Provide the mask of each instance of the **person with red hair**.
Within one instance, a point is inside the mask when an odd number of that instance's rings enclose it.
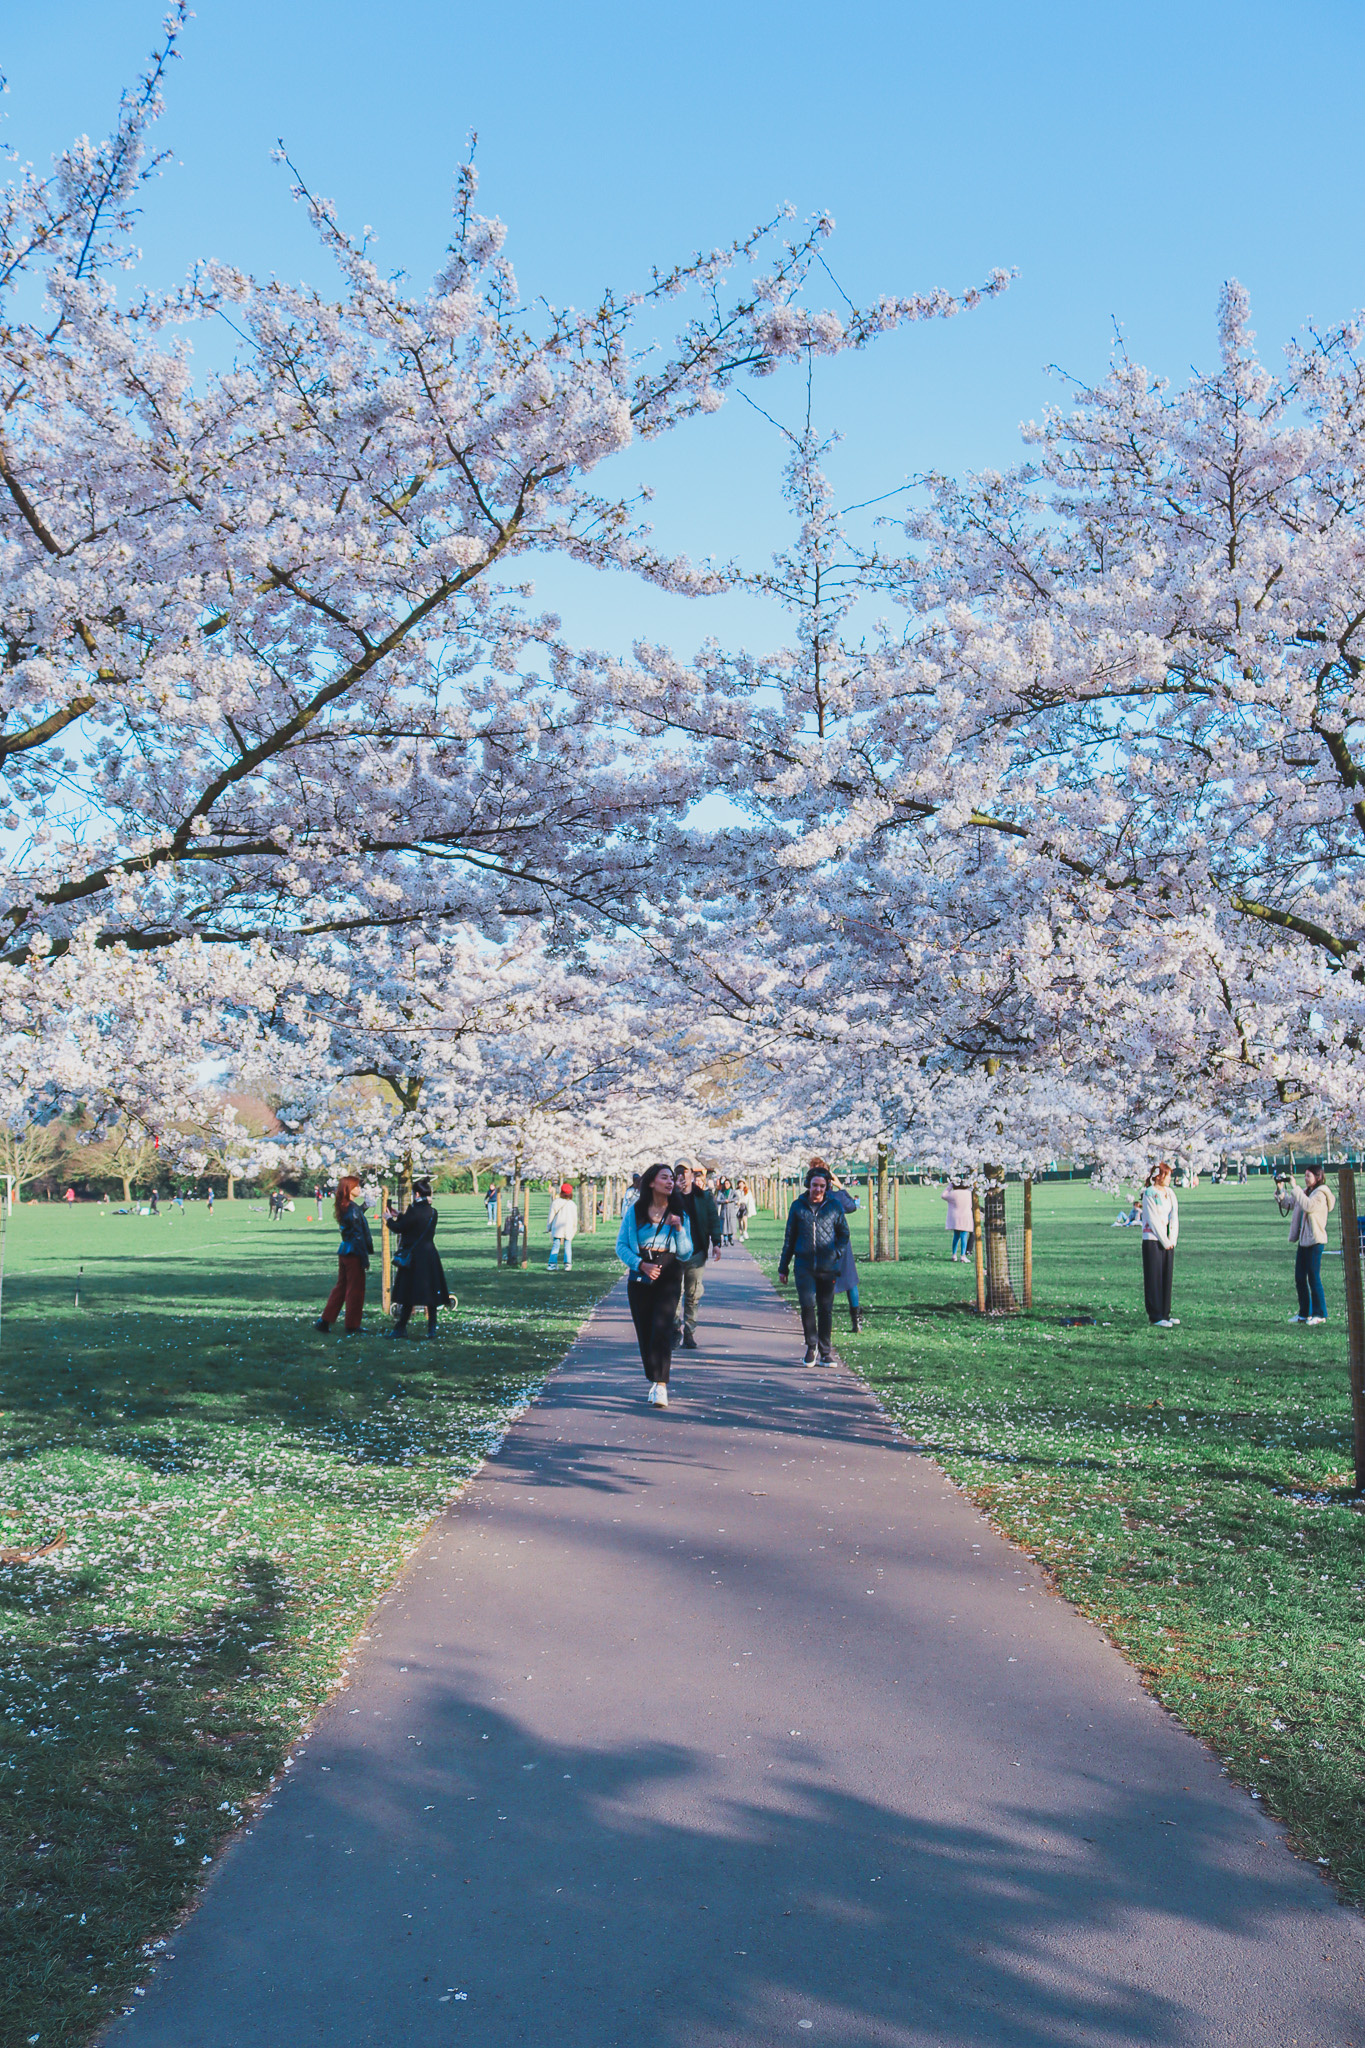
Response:
[[[341,1234],[338,1250],[338,1278],[314,1327],[328,1333],[344,1306],[344,1335],[360,1334],[365,1298],[367,1268],[375,1247],[363,1204],[357,1199],[361,1183],[357,1176],[346,1175],[339,1180],[334,1200],[334,1212]]]

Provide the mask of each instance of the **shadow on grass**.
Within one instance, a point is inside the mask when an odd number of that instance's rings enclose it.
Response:
[[[278,1761],[282,1731],[271,1715],[250,1709],[250,1680],[267,1668],[288,1596],[276,1566],[263,1556],[239,1560],[235,1594],[188,1627],[174,1631],[114,1626],[26,1647],[24,1692],[11,1696],[11,1715],[23,1711],[23,1725],[11,1726],[13,1769],[0,1793],[8,1817],[0,1833],[0,1884],[8,1906],[0,1985],[0,2040],[19,2041],[35,2025],[52,2040],[54,2022],[69,2029],[61,2038],[81,2041],[110,1993],[146,1969],[139,1947],[149,1929],[170,1923],[223,1829],[263,1791]],[[12,1595],[53,1594],[52,1577],[13,1570]]]

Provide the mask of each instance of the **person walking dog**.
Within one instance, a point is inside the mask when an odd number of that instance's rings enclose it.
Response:
[[[832,1363],[832,1303],[850,1236],[845,1211],[839,1203],[829,1201],[829,1177],[827,1169],[814,1165],[806,1175],[804,1192],[790,1206],[778,1272],[779,1281],[786,1284],[793,1261],[796,1269],[796,1284],[805,1340],[805,1365],[815,1365],[818,1354],[820,1364]]]
[[[363,1205],[357,1198],[361,1184],[357,1176],[343,1176],[338,1183],[334,1199],[334,1214],[341,1232],[341,1240],[338,1250],[338,1278],[314,1327],[328,1333],[344,1307],[344,1332],[348,1335],[360,1334],[365,1298],[367,1269],[374,1250],[373,1241]]]
[[[617,1238],[617,1256],[629,1270],[627,1296],[652,1405],[667,1407],[675,1319],[683,1282],[683,1270],[694,1249],[686,1217],[674,1199],[674,1175],[666,1162],[654,1165],[641,1177],[638,1199],[625,1211]]]
[[[408,1323],[414,1307],[425,1307],[428,1338],[436,1334],[438,1309],[453,1302],[434,1240],[439,1216],[431,1201],[431,1181],[422,1178],[413,1183],[413,1200],[407,1209],[399,1214],[389,1207],[385,1217],[400,1241],[392,1262],[392,1300],[397,1312],[392,1328],[384,1335],[396,1338],[406,1337]]]
[[[546,1270],[555,1270],[561,1259],[563,1270],[571,1270],[573,1240],[577,1225],[577,1208],[572,1184],[566,1181],[561,1184],[558,1194],[550,1206],[547,1228],[550,1238],[550,1249]]]
[[[1174,1252],[1178,1238],[1178,1202],[1171,1185],[1171,1166],[1163,1161],[1157,1166],[1144,1189],[1141,1203],[1142,1247],[1145,1303],[1150,1325],[1163,1328],[1177,1327],[1179,1320],[1171,1315]]]
[[[1286,1185],[1291,1214],[1289,1241],[1296,1246],[1295,1279],[1300,1311],[1288,1319],[1297,1324],[1323,1325],[1328,1321],[1321,1275],[1321,1262],[1327,1237],[1328,1219],[1336,1204],[1335,1197],[1326,1182],[1325,1170],[1319,1166],[1306,1169],[1302,1189],[1291,1173]]]
[[[675,1168],[674,1203],[687,1218],[693,1248],[691,1256],[684,1264],[682,1293],[675,1328],[675,1343],[680,1341],[684,1349],[698,1349],[696,1334],[698,1307],[704,1292],[704,1274],[708,1258],[720,1259],[723,1233],[722,1220],[716,1202],[706,1185],[706,1167],[680,1161]]]

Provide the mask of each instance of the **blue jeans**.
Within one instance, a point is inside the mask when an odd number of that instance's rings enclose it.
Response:
[[[965,1254],[967,1249],[969,1233],[964,1230],[953,1231],[951,1249],[952,1255]]]
[[[1326,1304],[1321,1278],[1321,1263],[1324,1247],[1320,1244],[1300,1244],[1296,1248],[1295,1277],[1300,1315],[1326,1318]]]

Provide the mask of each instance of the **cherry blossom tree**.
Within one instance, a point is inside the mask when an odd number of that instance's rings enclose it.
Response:
[[[884,1112],[908,1132],[929,1117],[949,1158],[1002,1122],[1012,1144],[1133,1161],[1178,1133],[1186,1150],[1256,1142],[1307,1097],[1354,1133],[1361,1129],[1359,909],[1361,696],[1360,374],[1354,325],[1290,350],[1286,372],[1273,377],[1254,356],[1243,293],[1224,293],[1217,368],[1174,395],[1120,356],[1106,381],[1029,433],[1037,455],[1011,475],[929,481],[928,503],[907,522],[908,550],[855,548],[842,529],[810,433],[793,436],[788,483],[798,541],[762,581],[796,616],[793,647],[742,665],[715,651],[692,685],[694,702],[732,705],[749,689],[752,715],[717,732],[733,795],[771,830],[745,880],[748,944],[713,948],[706,965],[722,1008],[775,1047],[803,1035],[824,1063],[858,1078],[825,1099],[895,1097]],[[872,589],[897,609],[890,624],[854,639],[852,605]]]
[[[631,922],[640,850],[687,809],[704,769],[695,747],[660,744],[669,706],[613,698],[608,667],[577,663],[524,585],[537,557],[555,555],[692,594],[723,587],[722,574],[658,552],[630,496],[594,480],[608,458],[715,411],[741,376],[767,376],[786,360],[859,348],[899,323],[951,314],[983,293],[891,298],[838,317],[803,300],[828,219],[787,237],[780,222],[571,311],[524,300],[504,251],[504,229],[476,211],[473,167],[459,174],[452,241],[426,294],[385,275],[326,203],[295,184],[341,287],[335,296],[207,262],[177,291],[126,296],[131,230],[166,69],[185,16],[171,14],[165,46],[104,143],[66,150],[49,178],[21,175],[0,201],[0,617],[4,662],[0,755],[10,829],[23,842],[0,882],[9,961],[62,953],[88,928],[99,947],[160,948],[188,935],[223,944],[474,922],[500,937],[508,916]],[[197,321],[230,320],[242,347],[230,370],[195,380],[188,341]]]

